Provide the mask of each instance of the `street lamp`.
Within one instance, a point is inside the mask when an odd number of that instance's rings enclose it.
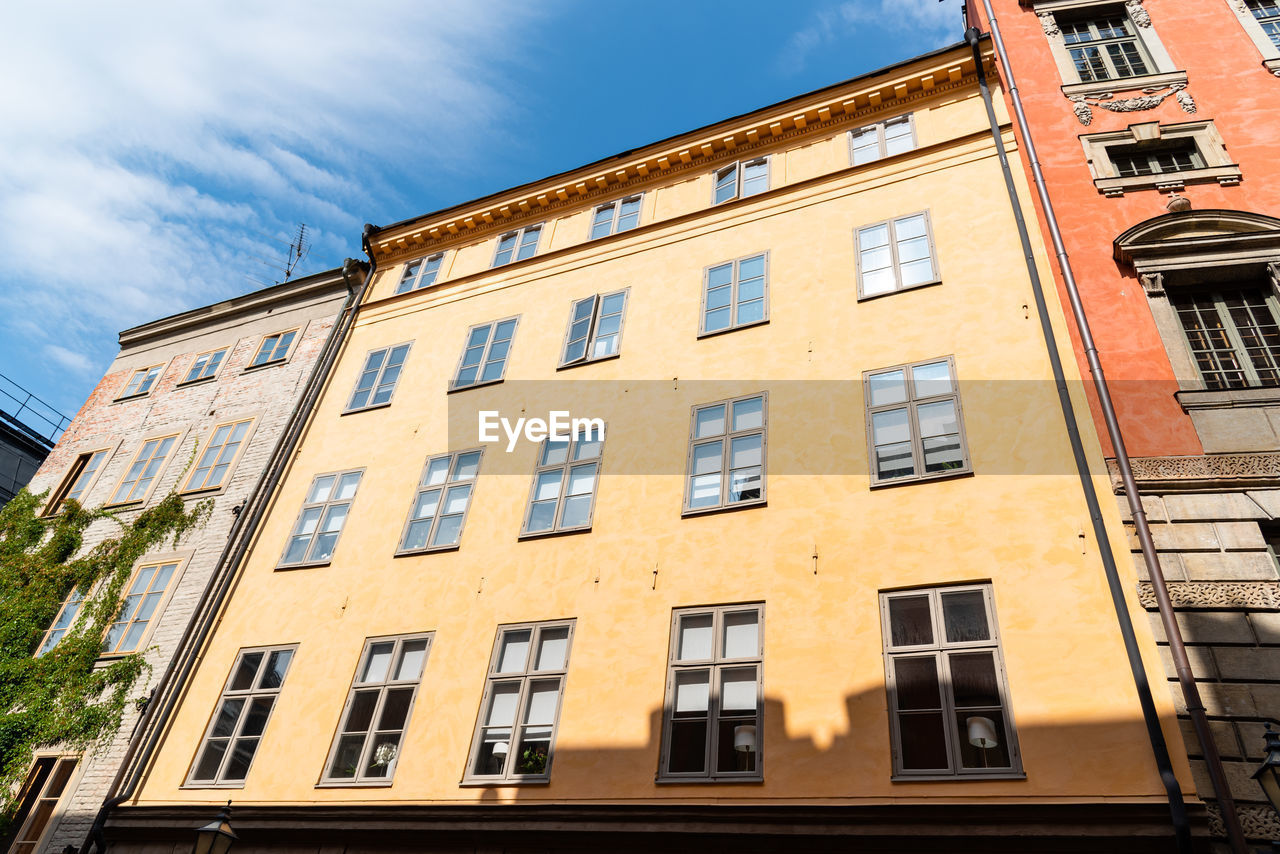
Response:
[[[1262,764],[1252,776],[1259,784],[1271,805],[1276,811],[1280,813],[1280,733],[1272,731],[1270,724],[1267,724],[1265,734],[1267,754]]]
[[[232,845],[238,838],[229,824],[230,799],[214,820],[196,831],[196,841],[193,854],[227,854]]]

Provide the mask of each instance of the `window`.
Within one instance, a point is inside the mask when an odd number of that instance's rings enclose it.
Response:
[[[251,368],[285,361],[298,330],[292,330],[265,336],[262,340],[249,366]]]
[[[38,851],[61,798],[66,790],[78,761],[76,757],[39,757],[34,762],[16,800],[16,810],[9,827],[18,829],[8,854],[34,854]]]
[[[184,384],[192,383],[211,378],[216,374],[227,352],[227,347],[218,350],[201,354],[196,356],[182,382]]]
[[[714,174],[713,204],[718,204],[739,198],[743,198],[767,191],[769,187],[769,164],[767,156],[754,159],[736,162],[718,170]]]
[[[247,420],[219,425],[214,430],[209,441],[189,477],[183,491],[192,492],[221,488],[227,481],[227,477],[241,450],[253,420]]]
[[[42,638],[34,657],[40,657],[52,650],[61,640],[75,620],[84,598],[79,589],[73,589],[67,596],[53,622]]]
[[[1122,177],[1146,176],[1158,174],[1173,173],[1185,170],[1203,168],[1206,164],[1197,149],[1193,140],[1188,139],[1168,145],[1149,147],[1112,147],[1107,150],[1118,175]]]
[[[682,609],[674,612],[669,654],[660,777],[668,781],[683,780],[727,781],[735,779],[758,780],[762,778],[760,749],[762,738],[762,630],[763,604]]]
[[[767,393],[693,407],[685,505],[685,512],[764,503],[765,498],[765,438]]]
[[[482,451],[476,450],[436,456],[427,461],[402,540],[400,552],[411,552],[453,548],[457,548],[476,481]]]
[[[1123,130],[1080,136],[1095,185],[1105,196],[1123,196],[1125,192],[1148,189],[1166,190],[1179,189],[1187,184],[1216,182],[1224,186],[1232,186],[1241,182],[1241,167],[1233,161],[1212,120],[1165,125],[1153,121],[1132,124]]]
[[[123,391],[117,399],[122,400],[147,395],[153,388],[163,369],[164,365],[158,365],[137,370],[132,374]]]
[[[373,639],[367,642],[341,718],[341,724],[327,763],[323,781],[356,783],[391,782],[429,650],[431,634]]]
[[[1021,771],[990,587],[986,584],[882,593],[880,599],[895,776],[1020,776]]]
[[[330,561],[364,470],[354,470],[317,476],[314,480],[287,546],[281,565],[311,564]]]
[[[909,114],[850,132],[851,165],[858,165],[901,153],[916,148],[912,116]]]
[[[573,303],[561,366],[574,365],[609,357],[619,353],[621,328],[628,291],[624,290],[611,293],[591,296]]]
[[[100,450],[78,455],[46,509],[46,515],[55,515],[66,500],[73,500],[83,502],[89,486],[93,482],[108,454],[108,450]]]
[[[444,256],[443,252],[412,261],[406,264],[400,281],[394,293],[399,294],[433,285],[438,277]]]
[[[242,649],[235,661],[214,715],[202,740],[197,759],[188,778],[188,785],[242,785],[266,728],[295,652],[295,646]]]
[[[595,210],[592,222],[590,238],[595,239],[635,228],[638,224],[640,213],[641,195],[634,195],[617,201],[598,206]]]
[[[763,322],[768,318],[767,290],[768,254],[762,253],[708,268],[705,272],[705,277],[700,334],[708,334]]]
[[[149,439],[145,441],[113,494],[110,503],[114,505],[144,501],[179,437],[175,436]]]
[[[498,630],[467,771],[464,775],[464,782],[547,782],[550,776],[555,734],[570,649],[574,622],[570,620],[502,627]]]
[[[1246,0],[1246,5],[1274,46],[1280,49],[1280,0]]]
[[[1169,296],[1184,330],[1195,364],[1207,389],[1222,389],[1280,385],[1280,306],[1275,295],[1259,287],[1215,290],[1170,291]]]
[[[469,329],[463,353],[451,389],[457,389],[502,380],[511,343],[519,317],[474,326]]]
[[[138,650],[151,622],[155,617],[178,566],[175,561],[141,567],[137,570],[120,609],[108,630],[104,642],[103,653],[109,655],[130,653]]]
[[[368,353],[363,369],[347,406],[348,412],[389,404],[411,344],[405,343],[393,347],[374,350]]]
[[[1128,15],[1119,7],[1115,12],[1087,18],[1064,20],[1060,17],[1058,23],[1072,63],[1081,82],[1090,82],[1139,76],[1152,72],[1151,63]]]
[[[587,431],[577,434],[570,442],[544,440],[539,456],[522,533],[526,535],[590,529],[604,437],[603,431]]]
[[[927,213],[919,213],[857,229],[856,233],[858,289],[858,298],[866,298],[937,282],[939,278],[934,260],[931,232]]]
[[[948,358],[912,364],[864,374],[868,419],[872,484],[938,477],[970,471],[970,465],[964,440],[958,391],[952,359]]]
[[[542,225],[538,224],[529,226],[503,234],[499,239],[496,253],[491,267],[496,267],[531,257],[536,254]]]

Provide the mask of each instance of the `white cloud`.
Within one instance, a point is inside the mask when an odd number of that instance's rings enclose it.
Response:
[[[902,58],[927,52],[962,40],[961,0],[848,0],[816,12],[809,23],[789,38],[778,64],[784,68],[799,69],[811,53],[833,42],[877,31],[898,39],[908,38]]]
[[[359,231],[375,200],[413,211],[420,207],[385,172],[387,162],[415,175],[467,167],[460,154],[486,155],[475,139],[501,140],[495,122],[507,105],[490,57],[508,55],[538,7],[507,0],[480,3],[287,0],[202,4],[86,1],[4,5],[0,29],[13,35],[0,54],[0,152],[0,248],[7,265],[0,277],[0,365],[25,352],[42,352],[61,369],[92,375],[106,368],[119,329],[250,289],[274,274],[250,256],[281,257],[285,250],[260,234],[289,238],[298,221],[307,221],[314,245],[312,272],[359,253]]]

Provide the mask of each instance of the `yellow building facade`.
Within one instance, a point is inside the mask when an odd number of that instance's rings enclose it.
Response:
[[[374,273],[334,371],[141,786],[107,823],[107,837],[123,850],[170,846],[232,799],[239,850],[787,850],[1025,850],[1032,835],[1082,849],[1169,850],[1169,811],[1073,458],[1017,233],[968,48],[949,49],[498,195],[369,233]],[[1105,522],[1184,795],[1196,804],[1171,702],[1141,607],[1120,515],[1107,501]],[[509,422],[559,413],[604,421],[603,442],[481,441],[484,412]],[[1086,449],[1102,461],[1078,385],[1072,385]],[[1050,293],[1051,314],[1068,372],[1075,370],[1065,323]],[[1047,281],[1048,259],[1035,233],[1035,261]]]

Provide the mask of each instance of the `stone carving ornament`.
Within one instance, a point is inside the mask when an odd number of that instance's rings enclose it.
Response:
[[[1051,12],[1047,11],[1037,11],[1037,15],[1043,30],[1046,36],[1053,37],[1060,35],[1060,30],[1057,24],[1055,15]]]
[[[1155,108],[1172,95],[1185,113],[1196,113],[1197,108],[1192,97],[1186,90],[1186,83],[1175,83],[1167,86],[1142,88],[1142,96],[1124,99],[1116,99],[1113,93],[1106,92],[1097,94],[1070,96],[1074,112],[1081,123],[1087,126],[1093,121],[1092,107],[1097,107],[1113,112],[1123,113],[1147,110]]]
[[[1174,608],[1250,609],[1280,610],[1280,584],[1272,582],[1173,582],[1166,585]],[[1158,605],[1150,582],[1140,582],[1138,588],[1139,600],[1145,609],[1155,610]]]
[[[1152,23],[1148,13],[1142,5],[1143,0],[1126,0],[1126,7],[1131,19],[1138,27],[1150,27]]]

